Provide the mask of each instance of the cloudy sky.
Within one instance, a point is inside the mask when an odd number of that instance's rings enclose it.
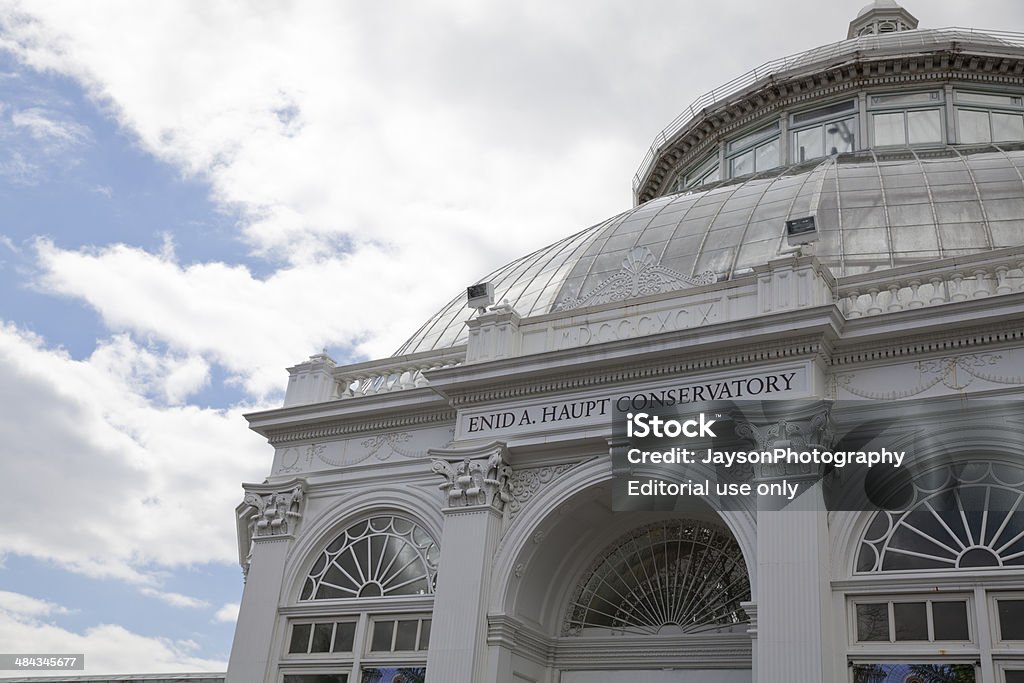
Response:
[[[340,362],[387,356],[458,290],[497,266],[631,206],[631,177],[654,135],[699,94],[767,60],[840,39],[861,3],[824,5],[817,0],[754,2],[621,1],[415,2],[128,1],[0,3],[0,474],[7,502],[0,523],[0,643],[5,652],[86,652],[89,673],[224,670],[242,586],[234,543],[233,508],[241,499],[240,483],[265,478],[273,451],[247,428],[242,413],[280,404],[288,366],[325,348]],[[1024,31],[1024,6],[1017,0],[970,3],[945,1],[910,4],[924,27],[975,26]]]

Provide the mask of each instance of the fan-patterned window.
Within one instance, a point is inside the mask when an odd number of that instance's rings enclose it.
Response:
[[[856,567],[858,572],[914,570],[944,570],[1013,567],[1024,567],[1024,469],[999,463],[973,462],[942,467],[916,479],[907,495],[908,505],[904,511],[878,511],[868,526],[859,549]]]
[[[670,520],[641,527],[619,539],[602,554],[576,589],[563,630],[563,635],[583,635],[617,633],[653,634],[678,633],[697,633],[727,628],[748,620],[739,603],[750,599],[750,586],[745,563],[739,546],[727,530],[704,522],[684,520]]]
[[[394,516],[376,516],[351,526],[333,541],[316,560],[302,588],[300,599],[307,600],[433,594],[436,575],[438,547],[429,534],[413,522]]]

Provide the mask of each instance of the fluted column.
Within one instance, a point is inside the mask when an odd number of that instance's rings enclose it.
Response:
[[[507,481],[512,469],[506,465],[506,449],[504,444],[496,442],[480,448],[432,450],[432,471],[444,477],[442,484],[444,522],[427,667],[427,683],[482,683],[486,666],[486,614],[489,598],[493,556],[500,536],[502,516],[505,504],[510,498]]]

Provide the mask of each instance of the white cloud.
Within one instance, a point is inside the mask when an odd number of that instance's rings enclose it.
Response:
[[[221,622],[234,623],[237,619],[240,607],[239,603],[226,603],[214,614],[214,621]]]
[[[7,235],[0,234],[0,246],[2,246],[9,250],[14,254],[19,255],[21,251]]]
[[[85,671],[76,673],[95,674],[141,671],[154,673],[173,672],[225,671],[227,662],[194,656],[196,645],[193,641],[147,637],[113,624],[96,625],[81,632],[72,631],[46,621],[44,617],[67,612],[62,607],[13,593],[0,593],[0,640],[6,652],[27,652],[81,653],[85,655]],[[45,610],[24,609],[24,605],[33,605],[40,602],[50,607]],[[8,608],[9,603],[16,605],[14,609]]]
[[[4,436],[4,454],[0,461],[0,479],[19,484],[8,489],[9,512],[0,521],[0,554],[15,553],[56,561],[64,567],[92,576],[117,578],[158,591],[161,578],[154,568],[183,566],[206,562],[233,562],[235,553],[233,509],[241,497],[240,481],[263,479],[270,455],[262,439],[247,431],[241,407],[227,410],[200,409],[194,406],[168,406],[143,394],[147,386],[157,394],[167,393],[160,383],[179,384],[176,373],[183,363],[174,357],[160,358],[120,336],[101,344],[91,358],[77,362],[61,351],[45,348],[41,340],[9,324],[0,326],[0,431]]]
[[[427,317],[438,304],[436,292],[420,285],[423,268],[411,267],[393,273],[397,254],[369,244],[357,253],[281,269],[260,280],[245,267],[214,263],[180,265],[166,249],[160,255],[121,245],[95,250],[65,251],[42,239],[36,245],[43,289],[83,299],[96,309],[111,329],[129,331],[141,338],[155,338],[170,345],[180,356],[164,385],[170,399],[181,399],[208,379],[203,359],[223,365],[257,397],[283,389],[287,378],[284,368],[327,346],[358,343],[357,351],[374,355],[388,355],[415,329],[411,321]],[[150,383],[148,372],[158,371],[155,364],[168,359],[137,355],[133,347],[133,362],[146,366],[130,368],[120,360],[104,362],[108,370],[119,375],[130,370],[143,384]],[[116,356],[121,344],[107,348],[102,356]],[[448,275],[453,290],[459,281]],[[367,305],[371,290],[375,301]]]
[[[15,128],[24,129],[34,139],[38,142],[58,148],[64,148],[76,146],[88,140],[90,136],[88,128],[73,121],[60,119],[56,113],[40,108],[34,107],[13,112],[11,116],[11,122]]]
[[[144,587],[139,590],[145,596],[154,598],[174,607],[191,608],[195,609],[209,607],[209,602],[179,593],[162,591],[149,587]]]
[[[55,603],[8,591],[0,591],[0,613],[6,613],[23,617],[41,617],[45,616],[70,614],[71,611]]]

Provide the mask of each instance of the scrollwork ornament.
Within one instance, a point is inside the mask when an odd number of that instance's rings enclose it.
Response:
[[[433,458],[431,470],[445,479],[438,487],[444,492],[447,506],[454,507],[490,506],[501,511],[512,498],[508,484],[512,469],[505,464],[500,453],[494,453],[485,460],[466,458],[454,463],[440,458]]]

